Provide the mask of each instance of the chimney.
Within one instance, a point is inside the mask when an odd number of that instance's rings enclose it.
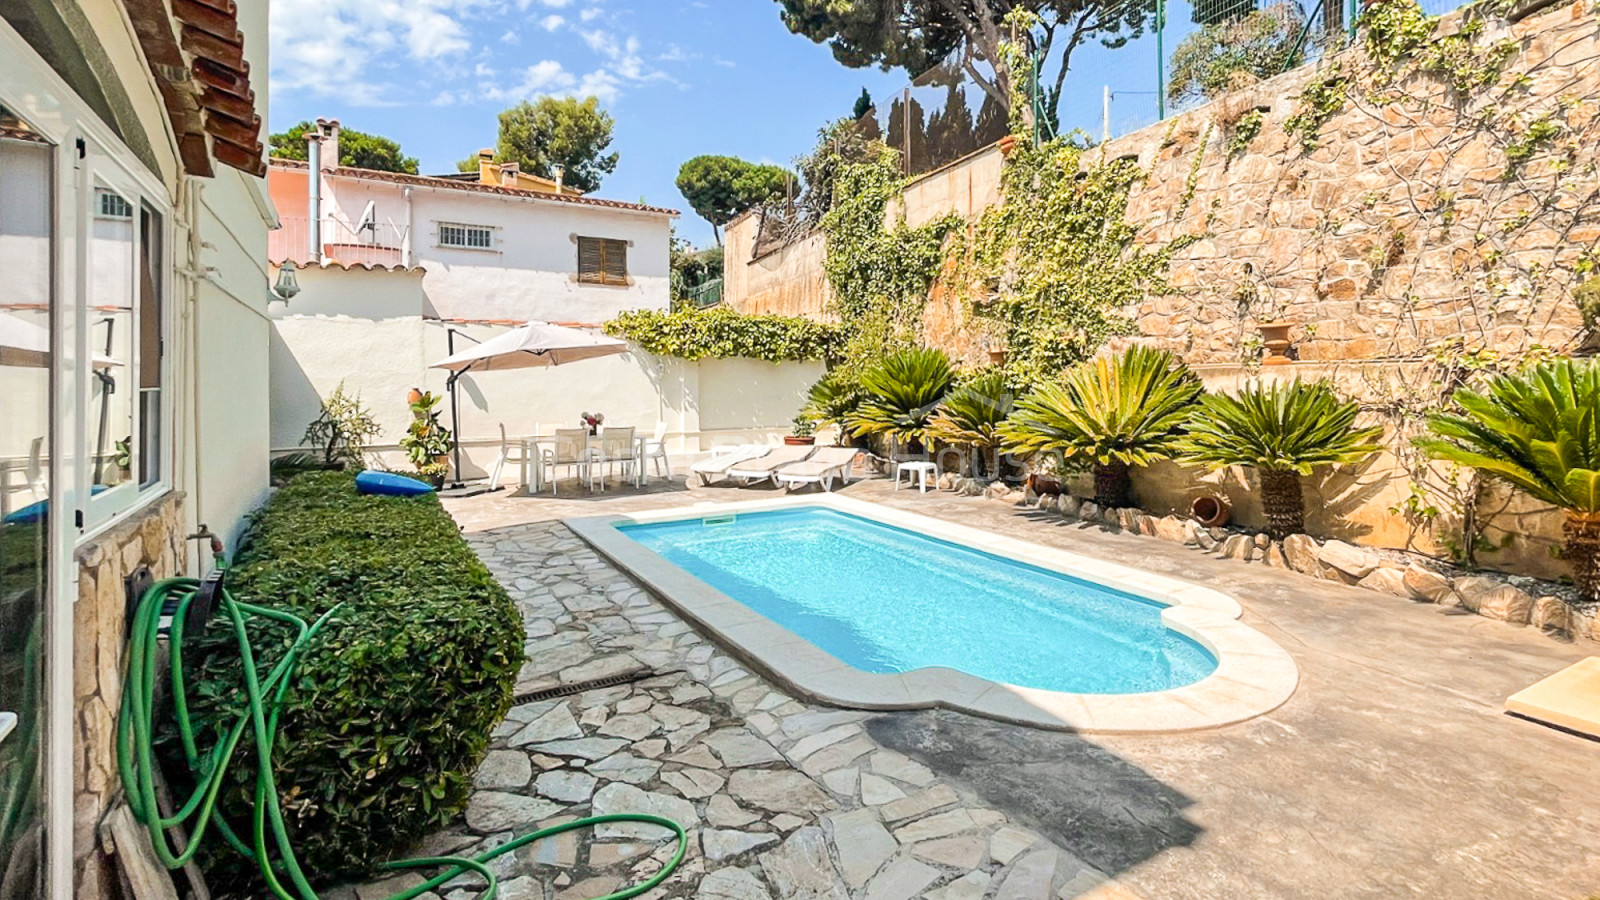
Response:
[[[327,166],[331,168],[338,167],[342,158],[340,150],[340,122],[336,119],[331,120],[319,120],[325,135],[325,146],[328,151],[324,157]]]
[[[514,188],[518,187],[520,170],[520,164],[513,162],[501,164],[500,168],[501,182],[502,186]]]
[[[563,194],[564,165],[557,163],[552,165],[551,169],[555,185],[555,194]]]

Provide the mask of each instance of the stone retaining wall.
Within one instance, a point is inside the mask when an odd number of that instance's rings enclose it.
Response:
[[[120,897],[114,863],[100,850],[99,825],[121,791],[115,752],[115,725],[122,697],[122,675],[127,637],[125,576],[147,565],[157,580],[183,573],[185,556],[182,495],[175,492],[155,501],[78,552],[78,599],[74,608],[75,657],[74,685],[75,697],[73,849],[78,900]]]

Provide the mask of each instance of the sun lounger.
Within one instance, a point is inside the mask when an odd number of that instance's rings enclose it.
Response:
[[[740,446],[726,451],[719,449],[713,451],[714,455],[710,458],[693,464],[689,470],[694,474],[699,475],[702,484],[708,484],[727,476],[729,469],[739,464],[762,457],[775,449],[769,446],[752,444]]]
[[[852,447],[825,447],[818,450],[804,461],[785,466],[775,472],[774,476],[777,483],[787,489],[791,489],[797,485],[813,483],[821,485],[825,491],[830,491],[835,478],[841,478],[844,484],[849,484],[851,466],[862,450]]]
[[[743,487],[771,479],[780,468],[800,462],[812,455],[815,450],[812,446],[785,445],[773,448],[770,453],[754,459],[739,462],[729,468],[726,474],[741,481]]]

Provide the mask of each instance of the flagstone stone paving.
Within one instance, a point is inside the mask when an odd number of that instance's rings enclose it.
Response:
[[[1293,654],[1302,674],[1298,692],[1278,711],[1229,728],[1163,735],[1078,735],[1007,725],[947,711],[864,713],[826,708],[788,696],[713,647],[578,542],[557,520],[699,502],[749,499],[759,491],[675,486],[533,497],[501,493],[447,501],[448,509],[524,611],[530,656],[523,691],[653,667],[652,679],[518,708],[499,732],[463,821],[429,841],[425,851],[472,850],[537,826],[603,810],[658,810],[689,823],[696,843],[683,870],[650,896],[720,900],[808,898],[891,900],[1059,900],[1470,897],[1479,900],[1581,899],[1599,891],[1600,744],[1504,715],[1504,697],[1596,649],[1549,639],[1536,631],[1283,572],[1210,559],[1156,539],[1114,533],[984,499],[893,490],[881,479],[845,487],[849,495],[1217,587],[1240,599],[1246,621]],[[535,845],[498,862],[510,898],[580,900],[655,871],[672,848],[656,837],[576,834]],[[415,877],[333,893],[334,900],[377,900]],[[434,896],[463,900],[472,892],[454,885]]]
[[[423,853],[476,853],[526,831],[581,816],[641,811],[671,818],[690,829],[691,851],[679,870],[646,897],[757,900],[776,898],[928,900],[1050,900],[1055,897],[1130,898],[1102,873],[938,780],[929,768],[877,744],[863,728],[871,713],[816,706],[785,695],[700,636],[557,523],[540,523],[467,536],[524,612],[528,659],[519,677],[518,694],[644,670],[662,673],[631,683],[514,707],[495,735],[461,826],[431,838]],[[494,861],[504,900],[580,900],[606,894],[656,873],[675,848],[665,829],[649,825],[620,824],[556,836]],[[357,900],[379,897],[422,879],[411,874],[352,889]],[[479,880],[465,878],[435,895],[446,900],[473,897]]]

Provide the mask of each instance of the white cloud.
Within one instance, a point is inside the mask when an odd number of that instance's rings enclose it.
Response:
[[[598,7],[589,7],[582,10],[579,14],[581,21],[585,23],[590,22],[604,14],[604,10]]]
[[[519,35],[512,30],[508,30],[498,39],[503,43],[510,45],[519,45],[521,40]]]
[[[553,32],[565,25],[567,20],[563,16],[556,14],[550,14],[541,19],[539,22],[540,27],[549,32]]]
[[[381,105],[402,102],[404,97],[393,94],[382,78],[387,71],[423,63],[440,63],[471,48],[465,21],[494,0],[275,0],[271,7],[273,88],[338,98],[359,105]]]

